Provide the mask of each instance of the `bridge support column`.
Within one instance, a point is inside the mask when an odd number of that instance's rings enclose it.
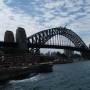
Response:
[[[89,51],[85,51],[81,52],[81,56],[86,59],[90,59],[90,49]]]
[[[65,49],[64,52],[65,55],[70,58],[70,56],[71,58],[74,53],[74,51],[68,50]]]
[[[73,57],[74,51],[68,50],[64,50],[64,53],[67,58],[66,59],[67,62],[73,62],[72,55]]]

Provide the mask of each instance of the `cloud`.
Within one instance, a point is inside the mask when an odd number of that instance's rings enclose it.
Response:
[[[0,25],[0,32],[1,30],[0,35],[0,40],[3,40],[4,36],[4,32],[7,30],[10,30],[14,32],[15,34],[16,28],[20,26],[25,28],[26,30],[27,35],[30,35],[36,32],[37,32],[37,31],[39,28],[40,27],[37,22],[34,18],[25,14],[19,13],[15,13],[11,10],[13,9],[9,7],[4,4],[3,0],[0,2],[0,22],[1,20]],[[8,4],[10,2],[9,0]]]
[[[72,30],[78,34],[87,45],[89,45],[90,43],[90,16],[85,17],[78,20],[80,21],[77,20],[73,22],[73,23],[68,26],[68,28],[72,29]]]
[[[6,4],[7,3],[8,4],[12,2],[12,0],[7,0]]]
[[[71,24],[70,25],[70,29],[71,27],[74,31],[79,32],[85,32],[90,31],[90,16],[88,14],[88,16],[81,18],[78,20],[73,20],[75,21]]]
[[[61,1],[54,1],[52,2],[46,3],[44,7],[48,9],[53,9],[57,8],[64,5],[62,3],[64,2]]]
[[[85,36],[83,37],[80,32],[90,32],[89,28],[90,28],[89,24],[90,22],[90,1],[88,0],[26,0],[1,0],[0,3],[0,21],[3,21],[0,23],[1,29],[1,33],[4,33],[6,29],[14,30],[12,31],[15,32],[15,29],[19,26],[21,26],[25,28],[28,35],[28,36],[32,34],[41,30],[43,30],[49,28],[61,26],[65,26],[67,23],[67,27],[72,29],[73,30],[77,33],[80,34],[81,38],[86,38]],[[90,38],[89,34],[87,37],[89,37]],[[1,38],[2,38],[1,34],[0,37]],[[90,42],[89,39],[88,42]]]

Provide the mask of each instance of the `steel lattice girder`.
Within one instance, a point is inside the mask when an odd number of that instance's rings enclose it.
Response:
[[[30,44],[38,44],[43,45],[50,39],[54,36],[56,35],[60,35],[64,36],[72,41],[76,48],[77,47],[82,47],[87,48],[86,44],[85,44],[79,36],[71,30],[64,27],[65,28],[61,27],[57,27],[57,28],[48,29],[43,31],[41,31],[29,37],[28,38]]]

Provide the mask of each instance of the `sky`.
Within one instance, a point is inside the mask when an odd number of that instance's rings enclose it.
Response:
[[[4,32],[7,30],[13,31],[15,35],[15,32],[17,27],[21,27],[25,28],[27,36],[29,36],[37,32],[50,28],[58,27],[60,26],[64,27],[66,25],[68,26],[66,27],[72,30],[80,36],[87,45],[89,45],[90,43],[90,9],[90,0],[0,0],[0,40],[3,40],[4,38]]]

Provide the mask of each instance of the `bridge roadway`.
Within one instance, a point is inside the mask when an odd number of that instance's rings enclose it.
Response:
[[[8,52],[9,50],[10,53],[19,52],[28,52],[29,50],[29,48],[38,48],[36,49],[45,48],[58,49],[65,49],[74,51],[78,51],[81,52],[82,56],[86,58],[89,58],[90,60],[90,49],[88,48],[80,47],[66,46],[52,45],[48,45],[44,44],[40,45],[42,44],[32,44],[28,43],[27,46],[28,44],[28,50],[23,50],[16,47],[18,47],[18,43],[12,43],[0,42],[0,51],[3,51]],[[9,49],[9,47],[10,47],[10,48]]]
[[[90,52],[90,49],[82,47],[83,48],[71,46],[65,46],[55,45],[51,45],[41,44],[43,45],[39,44],[30,44],[29,42],[28,47],[29,48],[44,48],[57,49],[66,49],[74,51],[78,51],[82,52],[86,51],[84,52]],[[0,50],[4,50],[4,47],[6,50],[6,47],[15,47],[13,48],[17,47],[18,44],[16,43],[9,43],[1,41],[0,42]]]
[[[31,48],[45,48],[58,49],[66,49],[74,51],[78,51],[82,52],[87,51],[85,52],[90,52],[90,49],[86,48],[83,48],[82,46],[82,48],[70,46],[66,46],[54,45],[46,45],[34,44],[29,44],[28,46]]]

